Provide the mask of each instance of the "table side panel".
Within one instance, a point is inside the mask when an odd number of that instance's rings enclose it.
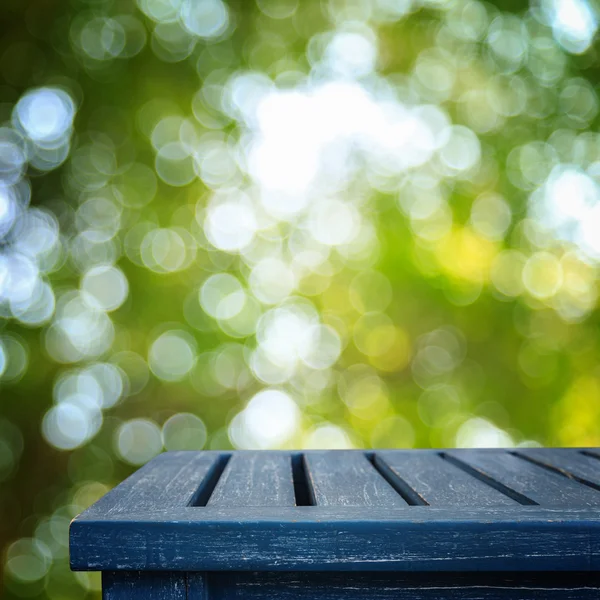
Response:
[[[105,571],[102,575],[102,600],[187,600],[188,596],[187,589],[187,578],[186,573],[164,571],[160,572],[138,571]]]
[[[77,570],[135,569],[147,570],[338,570],[386,571],[537,570],[600,570],[600,521],[597,513],[580,519],[553,518],[549,512],[546,519],[515,518],[514,514],[506,515],[508,520],[499,520],[498,511],[489,513],[489,518],[476,521],[434,520],[429,507],[414,507],[406,510],[419,510],[425,517],[402,521],[317,520],[295,521],[259,520],[246,522],[217,520],[213,522],[169,521],[146,523],[117,521],[113,522],[74,521],[71,530],[71,565]]]
[[[208,573],[209,592],[206,600],[364,600],[372,598],[379,600],[595,600],[600,596],[600,583],[598,574],[583,573],[571,574],[560,574],[510,573],[506,574],[490,573],[433,574],[329,573],[243,573],[235,572],[226,574]]]

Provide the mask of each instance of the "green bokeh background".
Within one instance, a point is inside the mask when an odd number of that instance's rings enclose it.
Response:
[[[600,199],[600,137],[598,133],[596,5],[582,0],[483,3],[476,0],[364,1],[267,0],[240,2],[165,0],[3,0],[0,12],[0,191],[21,185],[18,199],[0,209],[0,255],[10,257],[0,264],[0,569],[6,598],[99,598],[99,576],[69,572],[67,530],[70,519],[162,449],[600,445],[600,386],[597,291],[600,227],[594,208]],[[27,114],[26,101],[50,93],[68,115],[59,140],[45,149],[31,128],[45,117],[38,104]],[[318,173],[302,193],[303,208],[283,210],[300,184],[277,179],[278,169],[303,168],[315,155]],[[26,271],[22,263],[3,271],[17,252],[27,255],[36,267],[30,292],[13,297]],[[275,148],[264,178],[250,156],[263,135]],[[334,81],[348,86],[334,96],[333,125],[319,113],[323,90]],[[25,236],[28,211],[47,219],[31,239]],[[251,106],[269,96],[279,101],[258,118]],[[52,241],[35,256],[29,252],[42,232]],[[333,137],[318,141],[320,126],[302,130],[317,118]],[[270,180],[279,182],[268,204],[262,198]],[[35,314],[42,284],[47,311]],[[225,215],[218,208],[231,201],[239,208]],[[385,120],[374,126],[360,107]],[[306,108],[287,101],[296,89]],[[261,130],[261,118],[282,130]],[[233,243],[219,236],[231,226]]]

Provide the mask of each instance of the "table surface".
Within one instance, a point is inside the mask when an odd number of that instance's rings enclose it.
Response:
[[[600,449],[531,449],[326,451],[286,452],[168,452],[155,458],[74,520],[70,532],[71,565],[75,570],[300,571],[591,571],[600,569]]]

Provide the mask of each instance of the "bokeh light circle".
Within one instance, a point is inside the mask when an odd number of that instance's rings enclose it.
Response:
[[[115,435],[115,448],[119,456],[126,462],[133,465],[140,465],[146,463],[160,452],[162,448],[161,430],[153,421],[146,419],[133,419],[121,424]]]
[[[148,355],[148,363],[155,376],[165,381],[176,381],[180,380],[188,374],[194,366],[196,359],[196,343],[192,336],[186,332],[181,330],[169,330],[156,338],[151,344]]]

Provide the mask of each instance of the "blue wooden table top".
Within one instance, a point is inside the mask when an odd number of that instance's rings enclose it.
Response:
[[[70,534],[71,565],[74,570],[299,571],[588,571],[600,570],[600,449],[574,449],[317,451],[297,452],[173,452],[161,454],[71,522]]]

